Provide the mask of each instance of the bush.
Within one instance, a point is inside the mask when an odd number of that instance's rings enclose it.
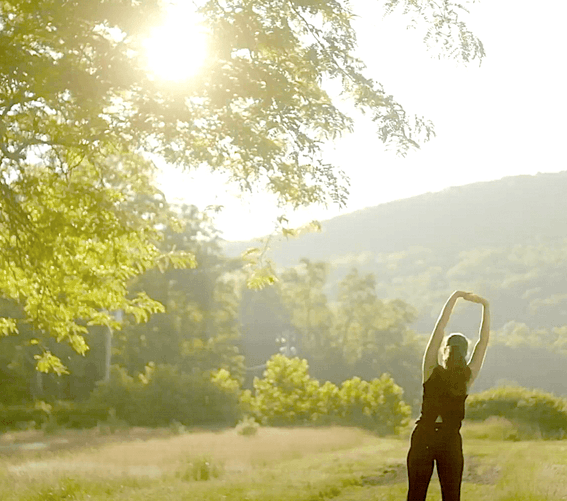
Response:
[[[24,405],[0,407],[0,428],[2,431],[6,430],[21,429],[25,426],[27,428],[29,427],[23,423],[29,423],[34,422],[38,426],[46,419],[46,415],[41,409],[37,409],[34,405],[30,404],[31,405]]]
[[[51,405],[41,402],[25,405],[0,407],[0,430],[28,429],[32,426],[49,430],[55,430],[60,427],[67,428],[91,428],[96,426],[98,421],[105,418],[109,410],[107,406],[103,406],[63,401],[57,401]]]
[[[140,405],[138,393],[141,391],[141,384],[136,382],[133,377],[129,375],[125,369],[115,365],[111,367],[109,380],[97,382],[96,387],[91,394],[90,399],[90,403],[94,405],[104,406],[108,409],[115,409],[115,415],[122,419],[126,420],[129,424],[134,425],[127,417],[134,416],[142,412],[144,408]],[[108,415],[108,410],[104,417],[98,421],[105,422]]]
[[[259,428],[259,424],[250,416],[246,416],[236,425],[236,430],[239,435],[248,436],[253,436],[257,434]]]
[[[470,439],[501,440],[508,441],[517,441],[526,438],[535,438],[531,436],[527,437],[521,435],[518,425],[502,417],[493,416],[482,422],[473,422],[465,421],[464,425],[461,432],[464,439]]]
[[[314,415],[317,415],[317,403],[319,387],[319,383],[309,377],[307,361],[296,358],[291,359],[279,354],[273,356],[267,363],[263,379],[254,378],[254,397],[248,390],[241,395],[241,403],[243,412],[254,416],[260,423],[270,425],[288,425],[299,424],[312,421]]]
[[[114,408],[111,408],[105,421],[100,421],[97,423],[97,427],[99,434],[104,435],[113,434],[117,431],[123,431],[128,429],[128,423],[125,421],[120,419],[116,416],[116,412]]]
[[[182,424],[176,420],[175,420],[170,423],[169,428],[170,432],[174,435],[181,435],[187,433],[187,428]]]
[[[408,424],[412,409],[402,401],[403,391],[388,374],[383,374],[380,379],[375,379],[369,382],[356,377],[343,382],[338,393],[339,402],[338,409],[338,414],[345,423],[367,428],[382,434],[395,433]]]
[[[228,371],[218,371],[212,374],[188,374],[180,372],[177,367],[169,365],[157,365],[149,364],[144,372],[134,379],[123,368],[113,367],[109,381],[98,383],[91,396],[91,403],[114,408],[117,418],[125,421],[133,426],[147,426],[151,427],[168,426],[174,421],[186,426],[214,424],[223,424],[234,425],[239,417],[237,401],[238,383],[231,379]]]
[[[525,430],[540,431],[542,438],[561,438],[567,433],[567,401],[552,394],[536,390],[532,390],[520,387],[500,387],[472,395],[468,398],[466,416],[468,420],[483,421],[492,416],[499,416],[517,424]]]
[[[403,390],[387,375],[369,382],[356,378],[343,382],[340,389],[330,382],[320,385],[318,381],[309,377],[307,361],[298,358],[290,359],[282,355],[275,355],[268,361],[263,379],[254,378],[254,394],[248,390],[242,393],[240,400],[243,413],[252,415],[259,423],[270,425],[296,425],[308,423],[334,423],[364,427],[382,434],[395,433],[408,424],[411,408],[402,401]]]
[[[53,404],[51,411],[51,415],[55,418],[58,426],[66,428],[75,428],[82,429],[95,427],[100,420],[108,416],[109,411],[109,407],[105,405],[93,405],[89,403],[79,403],[63,401],[58,401]]]

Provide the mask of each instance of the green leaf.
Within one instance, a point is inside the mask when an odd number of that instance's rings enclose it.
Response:
[[[13,335],[18,333],[17,325],[15,320],[10,318],[4,318],[0,317],[0,336],[8,336]]]
[[[262,268],[253,270],[252,274],[248,277],[246,281],[247,287],[253,290],[260,290],[268,286],[273,284],[277,281],[277,277],[271,270],[271,268]]]
[[[40,355],[35,355],[34,358],[37,362],[37,370],[44,373],[54,372],[58,375],[69,374],[68,369],[64,366],[59,358],[48,351],[46,351]]]

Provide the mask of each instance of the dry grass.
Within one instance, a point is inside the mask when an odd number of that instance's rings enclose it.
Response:
[[[206,457],[219,464],[227,471],[240,472],[288,459],[300,458],[312,454],[356,447],[369,438],[369,434],[354,428],[335,427],[320,429],[288,429],[266,428],[260,429],[257,435],[249,437],[239,435],[233,430],[218,432],[202,432],[147,439],[137,438],[133,440],[132,435],[121,437],[126,441],[115,443],[120,437],[106,438],[108,442],[95,448],[74,449],[82,440],[79,432],[51,439],[55,442],[67,441],[68,445],[73,445],[73,451],[45,452],[32,455],[24,454],[0,462],[5,474],[18,483],[22,482],[51,481],[63,477],[88,478],[95,481],[128,477],[144,477],[152,479],[172,474],[190,459]],[[83,436],[82,441],[89,444],[88,437]]]
[[[361,430],[338,428],[261,428],[256,436],[241,436],[235,430],[197,432],[175,435],[166,430],[131,430],[121,436],[98,437],[91,443],[89,433],[65,432],[48,440],[67,441],[68,450],[29,452],[0,456],[0,500],[5,501],[112,501],[144,501],[156,499],[167,501],[209,501],[215,499],[239,501],[393,501],[406,498],[405,457],[408,445],[407,438],[379,438]],[[464,448],[466,460],[462,497],[479,501],[557,501],[567,498],[567,441],[518,441],[502,440],[500,431],[509,429],[508,423],[492,420],[482,426],[475,424],[467,430]],[[211,470],[222,469],[220,476],[210,474],[207,481],[196,481],[195,469],[207,464],[203,458],[211,462]],[[439,484],[434,476],[428,499],[440,499]],[[23,441],[23,437],[4,437],[4,441]],[[42,437],[26,435],[28,443]]]

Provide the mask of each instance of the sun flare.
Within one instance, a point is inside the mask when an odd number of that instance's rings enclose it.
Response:
[[[145,43],[148,65],[151,72],[160,79],[171,81],[183,81],[194,75],[203,64],[207,56],[207,43],[206,34],[203,27],[199,25],[199,19],[193,9],[188,2],[181,1],[171,5],[168,10],[167,18],[163,25],[156,27]]]

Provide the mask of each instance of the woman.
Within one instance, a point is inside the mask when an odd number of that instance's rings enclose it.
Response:
[[[489,339],[489,327],[490,319],[488,302],[483,298],[471,293],[456,291],[448,299],[435,326],[426,349],[423,362],[423,399],[421,415],[412,434],[410,448],[407,459],[409,487],[407,501],[425,501],[434,463],[436,461],[443,501],[459,501],[464,462],[460,429],[465,410],[465,401],[471,386],[478,375],[483,363]],[[467,365],[468,339],[461,334],[455,333],[448,337],[442,351],[443,364],[439,365],[439,355],[443,342],[445,329],[455,304],[459,298],[481,304],[483,308],[479,339],[475,346],[471,360]]]

